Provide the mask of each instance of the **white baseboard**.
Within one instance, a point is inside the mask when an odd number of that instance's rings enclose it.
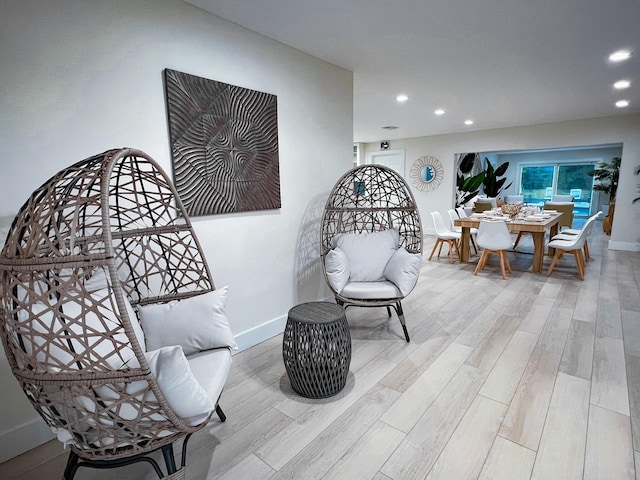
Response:
[[[287,321],[287,315],[283,315],[239,334],[235,335],[235,339],[238,346],[238,352],[245,350],[283,332]]]
[[[10,459],[55,438],[51,431],[42,419],[38,417],[30,422],[14,429],[0,433],[0,463]]]
[[[640,243],[626,242],[619,242],[610,240],[607,247],[611,250],[627,251],[634,252],[640,252]]]
[[[279,334],[283,333],[286,325],[287,318],[287,314],[285,314],[239,334],[234,337],[238,346],[238,351],[234,352],[235,353],[245,350]],[[335,302],[334,301],[333,297],[329,298],[328,297],[317,301]]]

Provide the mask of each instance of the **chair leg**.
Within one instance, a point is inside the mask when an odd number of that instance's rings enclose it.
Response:
[[[221,421],[221,422],[225,422],[227,418],[223,411],[219,405],[220,404],[216,404],[215,411],[216,409],[216,413],[219,417]]]
[[[583,250],[579,249],[573,252],[576,258],[576,260],[578,268],[579,275],[581,280],[584,281],[585,265],[584,257],[583,256],[582,251]]]
[[[500,262],[501,271],[503,279],[507,279],[506,275],[505,266],[505,259],[503,253],[505,251],[497,251],[498,254]]]
[[[555,253],[551,264],[548,270],[547,275],[548,277],[551,274],[559,258],[563,255],[563,251],[556,248],[556,252]]]
[[[435,243],[430,256],[429,255],[429,260],[430,262],[438,246],[441,242],[442,240],[439,238],[437,238],[436,243]]]
[[[585,260],[588,261],[590,261],[590,254],[587,240],[585,238],[585,242],[583,247],[584,251]]]
[[[71,480],[73,479],[78,468],[78,464],[79,458],[73,451],[70,451],[69,455],[63,475],[63,480]]]
[[[401,303],[399,300],[396,304],[395,308],[400,322],[402,326],[405,337],[406,343],[410,342],[410,338],[406,326],[405,319]]]
[[[475,270],[474,271],[474,275],[477,275],[478,271],[482,270],[484,267],[484,263],[486,263],[486,260],[489,254],[489,252],[486,248],[482,253]]]
[[[441,254],[442,248],[445,242],[444,240],[440,239],[440,247],[438,251],[438,258],[440,258]]]
[[[170,475],[177,472],[174,454],[173,453],[173,444],[168,444],[161,447],[167,470],[167,474]]]
[[[507,270],[510,273],[512,273],[512,268],[511,270],[510,262],[508,257],[508,253],[505,249],[503,252]]]
[[[478,250],[476,244],[472,235],[470,235],[470,240],[476,255],[478,252]]]
[[[453,240],[456,253],[459,259],[461,259],[460,249],[460,245],[458,240]]]
[[[452,265],[453,261],[453,250],[454,246],[457,250],[457,243],[456,245],[455,240],[448,240],[448,249],[449,261]],[[452,244],[452,242],[453,243],[453,247]]]

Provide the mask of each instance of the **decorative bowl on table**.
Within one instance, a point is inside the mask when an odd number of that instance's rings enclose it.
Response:
[[[508,215],[513,218],[514,217],[519,213],[522,207],[522,203],[518,203],[514,204],[505,204],[500,207],[503,214]]]

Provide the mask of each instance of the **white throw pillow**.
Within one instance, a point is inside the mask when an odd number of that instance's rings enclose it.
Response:
[[[139,307],[140,319],[145,335],[148,350],[152,350],[171,345],[181,345],[186,355],[208,349],[226,347],[237,349],[236,343],[224,310],[226,302],[228,286],[207,293],[182,300],[159,304],[153,304]]]
[[[325,260],[325,268],[328,280],[332,288],[338,293],[342,291],[349,280],[350,274],[349,263],[344,251],[336,247],[327,253]]]
[[[399,234],[397,229],[390,229],[378,232],[355,234],[357,233],[337,234],[334,241],[336,247],[340,248],[345,254],[348,260],[351,281],[384,281],[384,270],[387,263],[398,247],[399,241]]]
[[[404,248],[399,248],[393,255],[387,264],[384,270],[384,275],[386,279],[394,283],[398,288],[404,297],[411,292],[418,280],[421,264],[421,256],[418,254],[411,254]]]
[[[151,351],[144,353],[150,368],[167,402],[174,412],[189,425],[197,425],[205,419],[215,407],[217,399],[211,398],[193,375],[188,362],[180,346],[176,345]]]

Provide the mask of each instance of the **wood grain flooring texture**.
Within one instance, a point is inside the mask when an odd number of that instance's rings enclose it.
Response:
[[[425,257],[418,285],[403,305],[412,342],[405,343],[397,316],[388,317],[385,309],[347,309],[353,346],[351,367],[344,390],[332,398],[315,400],[301,398],[292,390],[282,362],[282,335],[278,335],[236,355],[221,402],[228,419],[224,424],[214,417],[205,428],[193,435],[189,445],[186,476],[188,480],[336,479],[383,480],[417,479],[472,480],[551,480],[640,479],[640,253],[610,251],[598,222],[589,241],[592,258],[586,265],[586,281],[579,281],[574,256],[564,255],[551,276],[530,273],[532,255],[525,253],[509,253],[514,273],[503,281],[496,261],[474,276],[475,264],[450,264],[446,256],[430,262]],[[67,454],[55,440],[0,465],[0,478],[6,480],[60,479]],[[149,480],[157,478],[148,464],[144,463],[109,470],[79,469],[76,480]],[[434,238],[425,237],[425,251],[430,251]]]

